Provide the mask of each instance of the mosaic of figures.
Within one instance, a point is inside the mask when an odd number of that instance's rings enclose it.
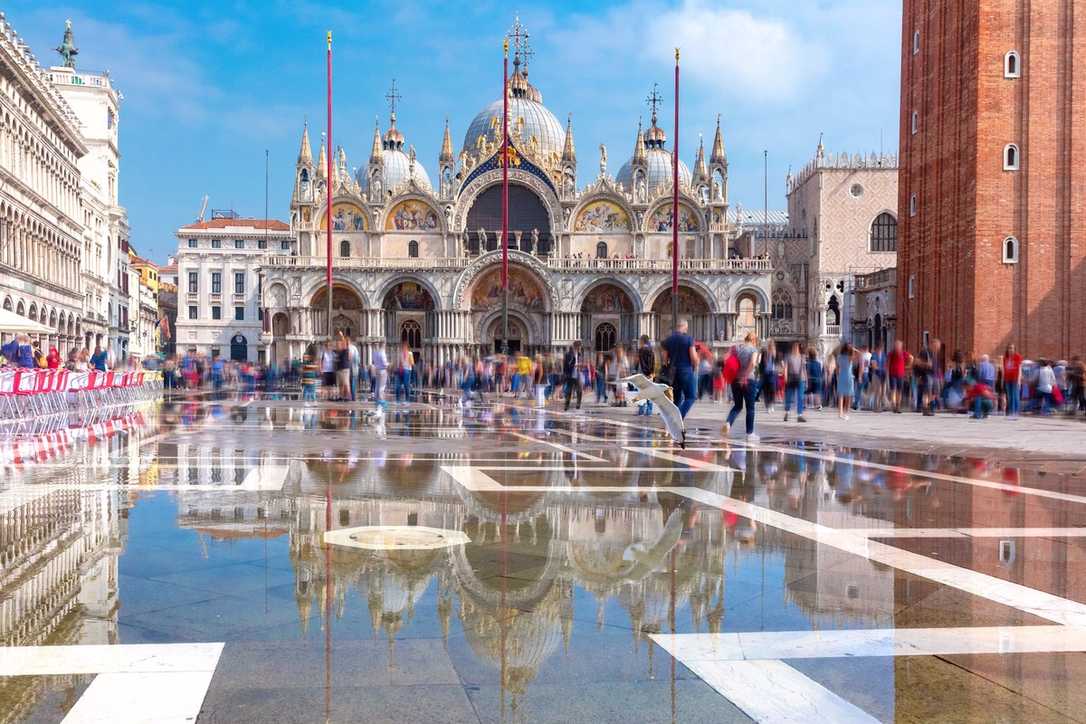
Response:
[[[430,311],[435,307],[430,294],[425,288],[416,282],[410,281],[404,281],[399,284],[386,295],[386,308],[391,309],[409,311]]]
[[[705,314],[709,312],[709,307],[703,297],[696,292],[686,287],[680,286],[678,292],[678,310],[680,314]],[[656,313],[670,313],[671,309],[672,297],[671,289],[667,287],[658,297],[653,306]]]
[[[633,311],[633,304],[625,291],[612,284],[602,284],[591,290],[585,298],[581,308],[586,312],[607,314],[614,313],[629,313]]]
[[[650,231],[664,232],[672,230],[672,205],[663,205],[656,208],[650,219]],[[699,227],[698,215],[689,207],[680,203],[679,210],[679,231],[686,232],[698,231]]]
[[[509,294],[511,303],[533,311],[544,312],[546,307],[544,291],[537,280],[527,271],[511,265],[509,272]],[[471,298],[472,311],[485,311],[500,305],[502,298],[500,267],[495,265],[493,269],[486,272],[474,285]]]
[[[385,226],[386,230],[436,230],[439,223],[437,213],[426,203],[416,200],[405,200],[396,206],[388,215]]]
[[[333,205],[332,214],[333,231],[366,231],[366,217],[362,209],[352,203],[338,203]],[[325,219],[322,215],[320,229],[327,228]]]
[[[601,200],[591,203],[583,209],[577,217],[574,228],[575,232],[596,232],[629,231],[631,227],[629,216],[621,207],[610,201]]]

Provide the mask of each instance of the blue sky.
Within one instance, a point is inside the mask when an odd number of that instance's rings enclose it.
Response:
[[[606,144],[612,175],[631,154],[638,116],[648,116],[644,98],[657,81],[670,109],[673,47],[683,47],[681,155],[691,165],[700,132],[710,144],[717,112],[721,113],[729,157],[731,201],[751,208],[762,204],[762,149],[769,149],[769,206],[784,207],[783,179],[789,166],[800,167],[811,157],[821,131],[830,151],[865,152],[897,148],[901,6],[896,0],[756,0],[661,2],[650,0],[500,4],[492,2],[434,3],[415,2],[323,3],[312,0],[42,3],[38,0],[8,0],[6,15],[44,63],[54,64],[65,18],[73,19],[80,68],[109,71],[124,95],[121,119],[121,202],[127,207],[137,250],[160,262],[177,246],[172,232],[195,219],[203,194],[210,195],[210,205],[260,217],[264,208],[264,150],[271,152],[271,215],[285,220],[302,121],[310,119],[315,146],[324,123],[324,30],[333,30],[335,49],[335,143],[345,145],[351,166],[367,161],[375,116],[387,126],[386,91],[393,76],[401,93],[398,125],[434,179],[443,123],[448,116],[457,148],[472,117],[501,93],[500,41],[517,11],[532,35],[535,54],[530,73],[547,106],[562,121],[572,111],[582,185],[598,172],[598,144]]]

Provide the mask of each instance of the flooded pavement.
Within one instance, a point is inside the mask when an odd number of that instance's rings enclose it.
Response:
[[[722,443],[707,429],[694,434],[686,451],[669,445],[656,424],[589,411],[567,414],[505,403],[461,409],[440,394],[391,409],[382,421],[361,406],[301,403],[287,396],[217,400],[198,394],[125,410],[108,430],[8,448],[0,483],[0,721],[58,721],[65,718],[238,721],[860,721],[1080,721],[1086,696],[1076,682],[1086,667],[1086,480],[1015,452],[1013,464],[992,453],[980,457],[845,447],[770,434],[756,447]]]

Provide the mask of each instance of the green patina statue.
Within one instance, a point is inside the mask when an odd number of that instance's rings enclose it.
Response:
[[[72,27],[72,22],[69,18],[65,24],[65,30],[62,43],[56,50],[63,59],[63,66],[75,69],[75,57],[79,52],[74,43]]]

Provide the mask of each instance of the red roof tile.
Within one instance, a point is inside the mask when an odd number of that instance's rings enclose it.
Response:
[[[261,229],[267,229],[273,231],[289,231],[289,225],[281,221],[273,219],[234,218],[236,219],[215,219],[189,224],[181,227],[182,229],[201,230],[222,229],[238,227]]]

